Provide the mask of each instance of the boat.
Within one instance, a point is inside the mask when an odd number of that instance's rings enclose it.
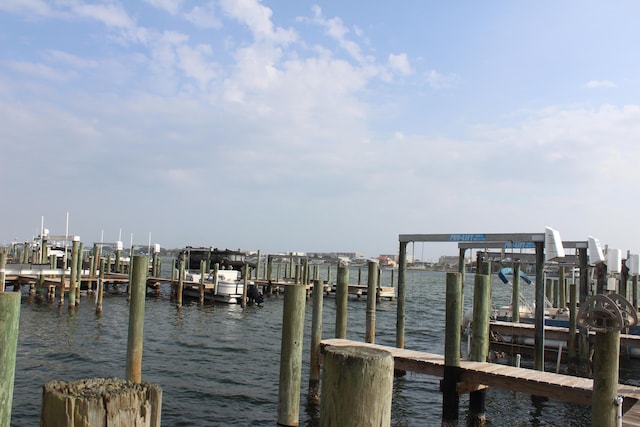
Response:
[[[205,277],[204,284],[201,284],[202,278],[201,274],[193,272],[185,272],[185,283],[183,289],[183,295],[189,297],[196,298],[200,298],[200,287],[204,285],[204,296],[205,300],[221,302],[231,304],[236,304],[241,303],[243,297],[244,287],[244,279],[240,277],[239,270],[217,270],[217,276],[214,277],[214,271],[209,272]],[[254,302],[260,305],[264,300],[262,294],[259,292],[253,281],[247,281],[247,296],[248,302]]]
[[[184,250],[187,257],[187,269],[195,271],[199,270],[201,261],[207,261],[209,266],[213,267],[214,264],[218,264],[220,270],[241,270],[246,262],[246,253],[242,251],[226,249],[222,250],[216,248],[204,247],[197,247],[187,246]]]

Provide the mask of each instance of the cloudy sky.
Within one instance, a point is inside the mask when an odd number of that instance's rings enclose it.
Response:
[[[208,246],[264,251],[354,251],[369,256],[397,252],[399,233],[455,233],[543,232],[546,225],[558,230],[564,240],[584,240],[592,234],[611,247],[640,252],[640,229],[637,225],[640,146],[640,3],[635,1],[441,2],[432,1],[182,0],[0,0],[0,174],[3,205],[0,214],[0,243],[29,239],[39,232],[42,217],[52,234],[64,234],[67,212],[70,230],[86,243],[133,239],[135,244],[160,243],[161,247]],[[419,249],[426,259],[457,250],[434,243]]]

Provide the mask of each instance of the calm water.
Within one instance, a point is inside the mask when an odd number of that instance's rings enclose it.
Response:
[[[283,297],[268,298],[263,306],[250,306],[244,311],[237,305],[209,305],[187,304],[178,312],[170,299],[169,285],[163,285],[161,296],[147,296],[145,319],[143,365],[143,381],[158,384],[163,388],[162,420],[163,426],[275,426],[277,420],[279,361]],[[85,378],[125,376],[128,308],[124,295],[105,295],[102,316],[96,315],[92,299],[83,296],[80,306],[72,312],[55,304],[33,303],[25,293],[22,304],[12,418],[12,426],[38,426],[42,385],[49,380],[72,381]],[[444,345],[444,323],[445,273],[408,271],[407,287],[405,348],[443,354]],[[590,408],[553,401],[535,402],[527,395],[490,389],[487,394],[487,415],[490,426],[579,426],[590,425]],[[393,426],[428,426],[440,424],[442,400],[438,388],[439,378],[409,373],[406,377],[395,379],[393,405]],[[376,306],[376,344],[395,344],[396,301],[383,301]],[[366,316],[366,301],[353,298],[349,300],[348,339],[364,341]],[[306,406],[308,369],[305,365],[302,380],[300,426],[317,426],[318,408]],[[323,338],[333,338],[335,323],[335,299],[325,298],[323,313]],[[304,360],[308,363],[312,305],[307,303]],[[493,300],[505,305],[509,300],[509,290],[496,285]],[[637,369],[628,362],[622,369],[621,378],[632,377],[627,383],[636,383]],[[472,277],[465,284],[467,307],[471,298]],[[468,405],[466,397],[461,396],[461,420]],[[357,280],[357,270],[350,273],[352,284]],[[390,280],[387,271],[382,282]],[[366,267],[362,279],[366,284]]]

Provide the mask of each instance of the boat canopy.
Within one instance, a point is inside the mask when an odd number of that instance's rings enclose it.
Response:
[[[511,282],[507,279],[506,275],[513,275],[513,269],[509,267],[504,267],[506,268],[502,268],[498,274],[498,276],[505,284],[509,284]],[[519,275],[527,284],[531,284],[532,280],[522,271],[520,271]]]

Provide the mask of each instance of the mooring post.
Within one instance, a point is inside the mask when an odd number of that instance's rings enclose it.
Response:
[[[80,380],[74,382],[50,381],[43,386],[42,403],[40,422],[40,427],[77,426],[136,426],[161,427],[161,419],[162,389],[157,385],[145,383],[138,383],[118,378],[96,378]]]
[[[346,339],[347,335],[347,324],[348,300],[349,268],[345,265],[338,265],[335,297],[336,301],[336,313],[335,336],[337,338]]]
[[[285,426],[298,426],[299,422],[300,390],[301,384],[303,343],[306,291],[305,286],[291,284],[287,284],[284,297],[283,312],[279,386],[278,424]]]
[[[577,353],[576,346],[577,317],[577,288],[576,283],[572,281],[569,286],[569,336],[567,342],[568,359],[571,363],[575,362]]]
[[[458,426],[459,408],[459,395],[457,389],[457,385],[460,378],[460,355],[461,333],[462,291],[462,273],[447,273],[446,280],[446,309],[444,370],[442,390],[443,394],[442,419],[442,426]]]
[[[202,305],[204,304],[205,281],[205,275],[206,277],[205,269],[206,261],[201,259],[200,264],[200,277],[199,298],[199,304]]]
[[[368,283],[367,294],[366,317],[366,323],[365,342],[370,343],[375,343],[376,302],[376,289],[378,280],[378,262],[374,260],[370,260],[368,263]]]
[[[178,283],[178,287],[176,295],[176,304],[178,309],[182,308],[183,296],[183,292],[185,273],[185,264],[186,260],[185,259],[184,254],[181,254],[179,261],[179,270]]]
[[[559,266],[558,270],[559,280],[559,308],[563,309],[567,309],[567,300],[566,295],[567,291],[566,284],[566,272],[564,266]]]
[[[0,250],[0,292],[4,292],[5,290],[6,267],[7,255],[6,251],[2,250]]]
[[[0,381],[0,426],[5,427],[10,426],[15,374],[17,345],[18,341],[21,292],[0,292],[0,344]]]
[[[490,306],[491,291],[490,282],[490,276],[485,274],[476,274],[474,284],[473,309],[472,338],[470,356],[470,361],[482,362],[486,362],[488,354],[489,346]],[[470,392],[469,401],[469,412],[468,425],[477,426],[482,426],[486,425],[485,403],[485,390],[479,390]]]
[[[96,313],[102,313],[103,305],[104,281],[105,258],[100,260],[99,275],[97,285],[97,294]]]
[[[396,317],[396,348],[404,348],[405,334],[405,306],[406,294],[405,289],[407,262],[407,242],[400,242],[399,247],[399,262],[398,271],[397,294],[397,304],[396,308],[397,312]]]
[[[78,258],[79,240],[79,236],[74,236],[72,246],[72,253],[71,270],[69,292],[69,308],[75,307],[76,303],[76,292],[78,269]]]
[[[80,304],[81,284],[83,268],[83,255],[84,243],[79,241],[78,256],[77,261],[78,263],[76,281],[77,279],[76,290],[76,298],[75,302],[76,306]]]
[[[128,335],[127,352],[126,379],[135,382],[141,382],[141,374],[143,343],[143,335],[145,304],[145,293],[148,264],[148,258],[144,255],[138,255],[133,257],[132,266],[132,280],[130,284],[131,292]]]
[[[536,267],[535,290],[535,318],[534,347],[534,369],[544,371],[544,346],[545,336],[544,325],[545,297],[544,262],[544,242],[535,242]]]
[[[515,261],[513,264],[512,294],[512,322],[520,322],[520,261]]]
[[[320,427],[365,426],[387,427],[391,425],[391,408],[392,404],[394,359],[389,351],[361,346],[332,346],[326,348],[324,356],[324,367],[322,377],[322,395],[320,407]]]
[[[243,267],[243,290],[242,295],[241,306],[243,309],[246,308],[247,303],[247,299],[248,281],[250,273],[249,272],[249,265],[245,263]]]
[[[311,330],[310,364],[308,396],[308,402],[314,405],[318,404],[320,400],[320,374],[321,370],[320,363],[320,343],[322,336],[322,322],[323,300],[323,282],[319,280],[314,280],[313,291],[312,332]]]
[[[611,330],[607,332],[596,332],[594,348],[593,367],[592,417],[592,427],[607,426],[615,426],[617,413],[616,402],[618,387],[618,383],[620,334],[620,330]]]
[[[255,274],[255,280],[257,280],[260,278],[259,275],[260,271],[261,255],[261,250],[258,250],[257,253],[256,269]]]

